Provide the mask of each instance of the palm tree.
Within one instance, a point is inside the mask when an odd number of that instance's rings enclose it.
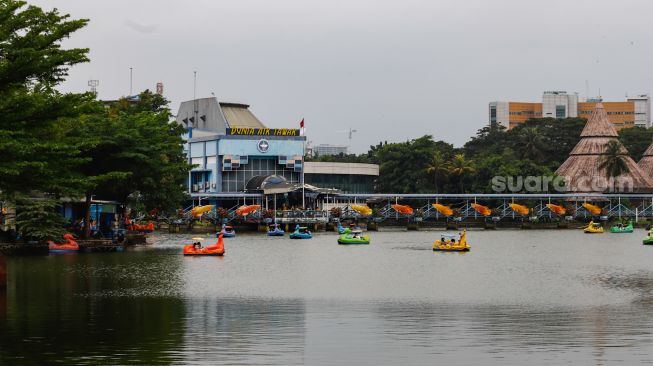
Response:
[[[524,153],[524,157],[536,161],[541,161],[544,156],[544,144],[543,137],[538,127],[525,127],[520,131],[519,136],[519,141],[523,148]]]
[[[460,185],[460,192],[464,193],[463,181],[466,174],[473,173],[475,172],[474,162],[465,158],[464,154],[456,154],[453,158],[448,164],[448,169],[449,173],[458,177]]]
[[[630,172],[627,162],[627,157],[625,149],[620,142],[616,140],[611,140],[607,145],[604,153],[599,162],[598,168],[601,170],[605,169],[606,173],[608,179],[612,178],[612,185],[611,189],[614,190],[614,178]]]
[[[427,173],[433,175],[434,181],[435,192],[439,194],[438,183],[439,178],[447,177],[449,172],[448,168],[448,164],[440,151],[436,151],[432,156],[428,164],[426,169]]]

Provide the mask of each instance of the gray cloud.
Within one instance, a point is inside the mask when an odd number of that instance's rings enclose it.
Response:
[[[487,103],[494,100],[538,101],[543,90],[565,90],[585,95],[585,80],[589,82],[591,96],[600,93],[608,100],[623,100],[625,94],[650,93],[653,77],[650,69],[653,59],[653,32],[647,31],[653,2],[642,0],[550,0],[545,2],[525,0],[441,0],[437,1],[415,0],[392,1],[374,0],[245,0],[241,1],[223,0],[116,0],[109,2],[78,0],[33,0],[35,4],[49,8],[55,6],[77,18],[91,18],[89,26],[66,41],[67,46],[91,47],[91,63],[74,67],[63,90],[84,91],[90,75],[100,80],[99,96],[112,99],[129,92],[129,67],[134,67],[134,89],[153,88],[158,81],[165,83],[165,92],[176,110],[179,102],[193,98],[193,69],[198,71],[198,96],[209,96],[212,91],[220,100],[250,103],[254,113],[270,127],[295,127],[305,117],[309,139],[317,143],[351,144],[358,153],[381,140],[400,141],[428,134],[460,145],[487,123]],[[147,37],[133,37],[135,28],[123,26],[131,19],[143,31],[155,23],[159,26]],[[346,133],[335,132],[353,127],[358,130],[350,142]]]

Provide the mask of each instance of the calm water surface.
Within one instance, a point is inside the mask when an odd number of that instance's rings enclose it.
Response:
[[[156,234],[150,239],[153,245],[120,253],[65,255],[29,258],[7,258],[8,290],[0,295],[0,364],[95,364],[99,363],[268,365],[317,364],[421,365],[426,364],[488,364],[505,365],[542,364],[653,364],[653,247],[642,246],[643,229],[632,234],[585,235],[578,231],[471,231],[468,235],[473,250],[468,253],[432,253],[431,244],[440,232],[373,232],[371,246],[337,246],[335,234],[319,233],[313,240],[292,240],[249,233],[226,239],[226,257],[184,258],[180,247],[193,236]]]

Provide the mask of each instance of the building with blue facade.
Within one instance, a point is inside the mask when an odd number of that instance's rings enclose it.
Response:
[[[371,193],[373,187],[373,183],[378,175],[378,166],[357,168],[350,165],[342,165],[342,175],[338,175],[338,163],[330,163],[329,170],[322,167],[314,172],[320,176],[310,177],[304,161],[306,137],[301,135],[299,129],[285,128],[268,128],[251,112],[247,104],[221,103],[215,98],[204,98],[181,103],[176,121],[188,129],[185,148],[190,163],[195,165],[189,173],[188,190],[192,197],[205,197],[209,199],[229,193],[246,193],[283,194],[283,199],[289,204],[297,203],[297,194],[309,197],[313,206],[319,194],[333,194],[342,192],[341,188],[354,187],[357,192]],[[303,185],[310,180],[314,184],[325,182],[334,186],[319,188],[313,185]],[[348,184],[335,184],[344,182]]]

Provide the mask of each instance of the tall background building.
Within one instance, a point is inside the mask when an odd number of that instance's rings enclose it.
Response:
[[[638,95],[634,97],[628,97],[626,101],[616,102],[603,102],[601,98],[589,99],[579,103],[578,93],[570,94],[564,91],[544,91],[541,102],[526,102],[498,101],[489,103],[489,121],[491,125],[497,123],[510,129],[531,118],[557,118],[580,117],[589,119],[591,112],[597,103],[602,102],[610,122],[616,129],[627,128],[636,126],[651,127],[651,104],[649,95]]]

